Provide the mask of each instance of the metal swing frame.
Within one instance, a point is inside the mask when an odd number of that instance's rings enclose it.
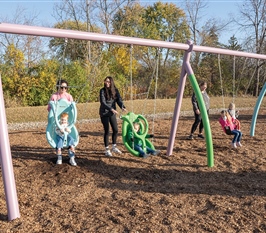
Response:
[[[0,32],[17,34],[65,38],[80,39],[96,41],[104,41],[112,43],[131,44],[146,46],[160,47],[173,49],[177,49],[185,51],[178,90],[169,139],[167,151],[167,155],[171,155],[173,151],[174,142],[176,134],[182,99],[185,86],[186,76],[188,76],[199,103],[203,121],[204,127],[206,134],[207,163],[209,167],[214,167],[214,162],[212,137],[207,114],[199,88],[194,74],[189,62],[190,57],[193,50],[196,52],[203,52],[232,55],[243,57],[247,57],[266,60],[266,55],[261,54],[257,54],[239,51],[234,51],[226,49],[217,48],[202,46],[193,46],[193,42],[189,41],[185,44],[173,42],[161,41],[139,38],[112,35],[86,32],[62,29],[39,27],[23,25],[0,23]],[[8,139],[8,132],[7,128],[3,96],[2,92],[0,95],[0,111],[1,115],[0,128],[0,153],[5,191],[7,197],[12,197],[7,199],[8,217],[10,220],[20,217],[19,211],[15,184],[10,149],[10,145]],[[261,95],[264,95],[266,88],[266,83],[261,93]],[[262,97],[257,102],[259,107]],[[2,89],[2,85],[0,81],[0,89]]]

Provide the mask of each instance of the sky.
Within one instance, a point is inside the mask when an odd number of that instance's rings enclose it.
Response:
[[[27,13],[35,12],[35,14],[38,14],[38,26],[52,26],[55,20],[52,16],[54,4],[62,1],[54,0],[7,0],[0,0],[0,19],[9,19],[9,20],[13,19],[15,14],[16,10],[19,6],[24,8]],[[239,11],[237,6],[244,1],[238,0],[207,0],[208,8],[201,14],[207,19],[211,18],[215,18],[222,21],[228,19],[230,14],[236,15]],[[239,33],[232,28],[231,30],[225,30],[221,36],[220,42],[227,43],[231,36],[235,34],[240,42],[241,38],[239,38],[240,33]],[[185,1],[179,0],[167,1],[161,0],[161,2],[168,2],[175,3],[176,5],[181,7],[181,4]],[[140,2],[145,5],[157,1],[145,0],[141,0]]]

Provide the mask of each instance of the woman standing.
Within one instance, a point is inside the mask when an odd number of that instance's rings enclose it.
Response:
[[[116,116],[118,113],[116,109],[116,103],[123,110],[121,111],[126,111],[126,109],[123,103],[122,99],[118,90],[115,86],[113,78],[109,76],[107,76],[104,80],[104,86],[100,91],[100,107],[99,112],[102,124],[103,124],[104,131],[104,135],[105,155],[108,156],[112,156],[111,152],[121,154],[122,152],[117,148],[116,143],[118,133],[118,129]],[[111,125],[112,131],[112,147],[111,151],[110,151],[109,146],[109,133],[110,129],[109,124]]]
[[[195,120],[191,128],[191,132],[188,138],[190,140],[194,139],[193,134],[196,130],[199,124],[199,132],[198,137],[202,139],[204,139],[204,137],[202,133],[203,129],[203,124],[201,115],[196,97],[195,93],[193,93],[192,98],[192,103],[194,114]],[[208,115],[209,113],[210,103],[210,99],[206,91],[207,87],[207,83],[205,82],[201,82],[199,86],[203,97],[204,102],[207,112]]]

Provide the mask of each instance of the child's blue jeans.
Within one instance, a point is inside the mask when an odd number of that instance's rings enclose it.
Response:
[[[134,145],[134,150],[140,153],[141,156],[145,155],[145,153],[142,148],[142,146],[136,145]],[[155,152],[154,150],[146,146],[146,150],[147,154],[151,154]]]
[[[234,136],[234,137],[232,141],[232,143],[240,142],[242,137],[242,132],[238,130],[233,130],[231,131]]]
[[[63,148],[64,142],[64,136],[61,136],[57,135],[56,137],[57,141],[57,148]],[[72,136],[68,134],[67,137],[67,147],[69,146],[73,146],[74,144],[74,140]]]

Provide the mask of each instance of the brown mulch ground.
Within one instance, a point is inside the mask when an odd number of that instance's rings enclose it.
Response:
[[[31,129],[9,132],[12,156],[21,217],[12,221],[8,221],[3,182],[0,182],[0,232],[98,232],[116,232],[120,233],[155,232],[228,232],[254,233],[266,232],[266,161],[265,144],[266,138],[264,113],[258,118],[255,137],[249,136],[250,124],[253,112],[241,111],[242,130],[244,134],[243,141],[243,147],[235,150],[230,147],[230,137],[223,133],[217,121],[218,115],[212,115],[210,119],[213,137],[214,151],[214,167],[209,168],[207,164],[205,140],[197,139],[192,141],[186,140],[194,117],[181,117],[179,121],[174,150],[172,156],[166,156],[167,145],[170,132],[171,119],[157,120],[154,126],[155,133],[154,146],[162,151],[162,155],[150,157],[146,159],[137,158],[128,153],[121,143],[121,136],[118,140],[118,144],[123,153],[109,158],[104,156],[102,125],[98,123],[77,124],[81,136],[77,151],[77,167],[70,166],[66,155],[61,166],[55,164],[56,158],[54,150],[50,148],[45,139],[45,128],[39,129]]]

